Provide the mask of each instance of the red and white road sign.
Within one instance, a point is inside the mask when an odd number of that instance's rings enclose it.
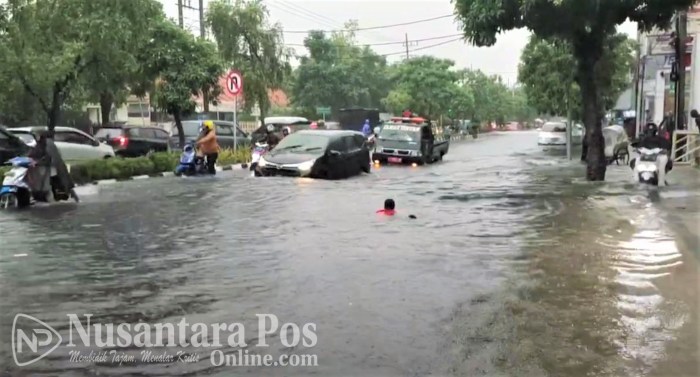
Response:
[[[243,89],[243,83],[241,73],[232,69],[227,76],[226,83],[226,90],[229,94],[233,96],[237,96],[241,94]]]

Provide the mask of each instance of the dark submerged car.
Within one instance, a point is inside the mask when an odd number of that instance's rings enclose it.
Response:
[[[259,173],[264,176],[281,176],[306,177],[328,179],[340,179],[358,175],[363,172],[370,173],[371,165],[369,152],[365,139],[361,133],[353,131],[335,130],[302,130],[286,137],[271,151],[261,157],[258,164]]]

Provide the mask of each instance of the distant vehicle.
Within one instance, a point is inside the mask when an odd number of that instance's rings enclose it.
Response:
[[[369,150],[366,145],[364,136],[359,132],[339,130],[302,130],[286,137],[272,150],[260,157],[258,161],[258,172],[264,176],[279,176],[306,177],[328,179],[338,179],[347,178],[364,172],[369,173],[371,168],[371,162],[369,158]]]
[[[538,135],[538,144],[542,146],[566,146],[567,143],[566,138],[566,123],[562,122],[547,122],[542,127]],[[584,130],[582,126],[578,124],[575,124],[572,130],[572,145],[581,145],[583,140]]]
[[[1,164],[15,157],[21,156],[27,153],[30,148],[24,140],[11,132],[7,128],[0,126],[0,164]]]
[[[339,110],[339,119],[340,127],[345,130],[361,131],[367,118],[370,122],[370,126],[373,128],[380,124],[379,109],[363,108],[347,108]]]
[[[219,146],[223,149],[233,149],[235,144],[239,147],[250,145],[251,140],[249,135],[243,131],[232,122],[215,120],[215,130]],[[199,137],[202,121],[198,120],[192,120],[188,121],[183,121],[182,124],[185,136],[185,143],[189,140],[195,140]],[[181,150],[182,148],[179,144],[179,135],[177,127],[173,126],[170,141],[171,149]],[[234,138],[234,129],[236,133]]]
[[[263,123],[263,124],[252,133],[252,142],[258,142],[264,140],[267,134],[267,125],[273,125],[275,129],[274,133],[281,139],[283,138],[282,130],[286,127],[289,127],[292,133],[303,130],[309,130],[312,122],[306,118],[300,117],[265,117]]]
[[[170,150],[170,137],[167,131],[156,127],[131,127],[127,126],[121,127],[104,127],[98,130],[95,134],[95,138],[102,142],[105,142],[113,147],[117,156],[124,157],[134,157],[143,156],[151,152],[164,152]]]
[[[436,136],[433,127],[423,118],[415,117],[413,118],[392,118],[391,122],[386,122],[379,133],[372,159],[376,163],[415,163],[421,165],[442,160],[443,156],[449,152],[449,139],[442,135]]]
[[[94,159],[101,159],[114,157],[115,153],[112,146],[101,142],[86,133],[74,128],[64,127],[56,127],[54,138],[55,144],[59,151],[63,159],[66,163],[82,161]],[[39,133],[43,131],[47,131],[47,127],[43,126],[35,126],[33,127],[23,127],[8,129],[11,132],[22,139],[26,144],[32,147],[36,145]]]

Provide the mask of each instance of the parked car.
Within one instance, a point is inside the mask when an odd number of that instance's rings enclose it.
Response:
[[[218,143],[222,149],[233,149],[235,143],[239,147],[250,145],[251,139],[249,135],[243,131],[232,122],[214,120]],[[197,120],[191,121],[183,121],[182,124],[186,142],[189,140],[196,140],[199,135],[199,131],[202,121]],[[173,125],[170,145],[174,149],[182,150],[179,144],[179,134],[176,126]],[[234,129],[236,133],[234,136]]]
[[[263,122],[263,124],[254,131],[251,136],[254,142],[260,141],[266,137],[268,125],[273,125],[275,129],[274,133],[281,139],[284,137],[282,131],[285,127],[289,127],[292,133],[303,130],[307,130],[310,129],[311,122],[307,118],[299,117],[266,117]]]
[[[442,134],[436,135],[437,129],[423,118],[417,117],[410,118],[394,118],[390,121],[385,123],[378,134],[376,145],[372,158],[377,163],[415,163],[421,165],[441,161],[444,155],[448,153],[450,144],[449,136]]]
[[[143,156],[151,152],[164,152],[169,150],[170,137],[167,131],[157,127],[126,127],[105,127],[98,130],[95,134],[95,138],[112,146],[117,156],[124,157],[134,157]]]
[[[77,129],[66,127],[55,127],[54,141],[64,161],[68,163],[72,162],[96,159],[110,158],[115,156],[115,152],[111,146],[105,143],[102,143],[88,134]],[[39,133],[48,129],[44,126],[35,126],[33,127],[24,127],[7,129],[11,132],[22,139],[27,145],[32,146],[36,145]]]
[[[369,158],[369,151],[365,139],[361,133],[353,131],[337,130],[303,130],[286,136],[274,149],[260,157],[258,164],[258,172],[263,176],[284,176],[335,179],[347,178],[364,172],[369,173],[371,168],[371,162]]]
[[[29,151],[29,147],[22,139],[10,132],[7,128],[0,126],[0,164],[3,164],[13,158],[19,156],[23,155]]]
[[[542,127],[538,135],[538,144],[542,146],[566,146],[566,123],[562,122],[547,122]],[[581,145],[583,139],[584,131],[582,126],[578,124],[575,124],[572,130],[572,145]]]

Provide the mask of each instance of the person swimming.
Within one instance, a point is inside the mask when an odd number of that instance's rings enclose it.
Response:
[[[395,202],[394,200],[389,198],[385,200],[384,204],[384,208],[376,211],[377,214],[381,214],[387,216],[394,216],[396,213],[395,206]],[[412,214],[408,216],[410,219],[414,219],[418,218],[414,215]]]

